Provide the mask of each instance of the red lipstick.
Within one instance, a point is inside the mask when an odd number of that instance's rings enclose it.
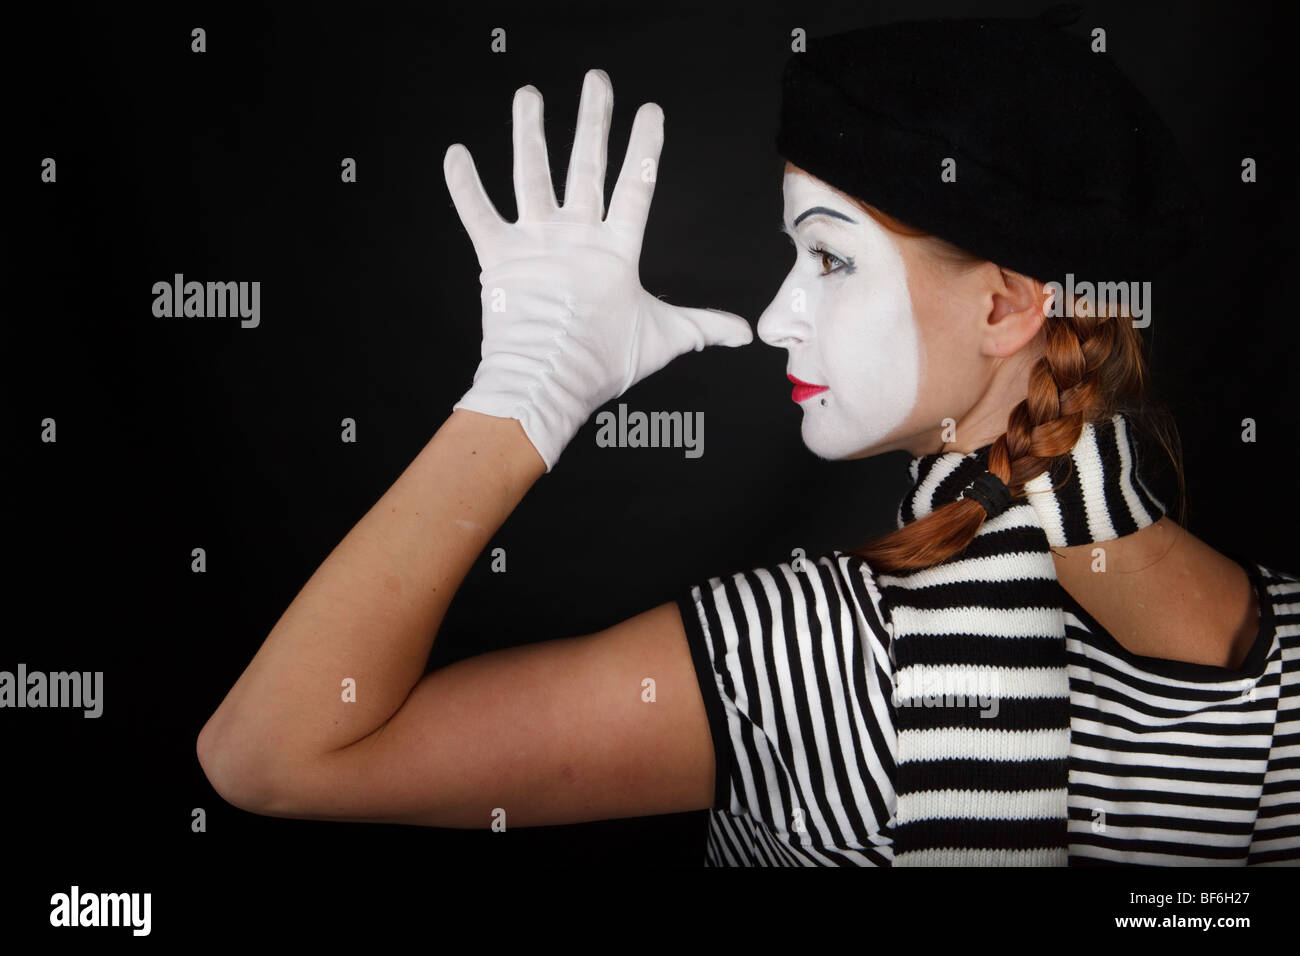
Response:
[[[787,377],[794,386],[791,397],[794,402],[801,402],[824,391],[828,390],[828,386],[811,384],[803,381],[788,373]]]

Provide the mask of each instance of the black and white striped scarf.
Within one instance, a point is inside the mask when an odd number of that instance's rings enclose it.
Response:
[[[1029,495],[983,525],[966,550],[936,566],[915,572],[877,575],[891,628],[897,746],[897,814],[894,836],[894,866],[1013,865],[1067,865],[1067,798],[1070,716],[1064,615],[1050,547],[1106,542],[1148,526],[1163,516],[1164,508],[1138,476],[1138,443],[1129,421],[1119,415],[1086,425],[1072,452],[1026,485]],[[900,527],[955,499],[986,466],[990,445],[971,453],[937,453],[912,460],[914,486],[899,508]]]

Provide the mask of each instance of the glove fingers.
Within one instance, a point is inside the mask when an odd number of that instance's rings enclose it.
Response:
[[[554,195],[544,131],[542,95],[535,87],[528,85],[516,91],[513,106],[513,171],[518,220],[548,218],[557,208]]]
[[[601,69],[591,69],[586,74],[580,101],[578,121],[567,174],[563,208],[584,220],[599,221],[604,215],[604,184],[606,172],[608,135],[612,116],[613,94],[609,76]]]
[[[483,187],[471,154],[463,144],[457,143],[448,148],[444,158],[444,174],[448,188],[458,214],[479,256],[479,262],[483,265],[483,252],[504,229],[506,224],[495,208]]]
[[[641,106],[634,119],[624,160],[611,200],[607,221],[639,239],[644,233],[655,185],[664,136],[664,113],[656,103],[646,103]]]

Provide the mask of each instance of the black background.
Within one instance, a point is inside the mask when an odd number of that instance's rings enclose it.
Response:
[[[496,207],[512,220],[510,104],[514,89],[530,82],[543,92],[553,179],[562,189],[583,72],[604,67],[615,89],[608,196],[637,104],[653,99],[666,111],[666,141],[640,269],[646,288],[677,304],[722,308],[756,320],[789,270],[791,253],[780,227],[782,161],[773,148],[781,72],[794,26],[817,35],[911,15],[1033,15],[1046,3],[607,4],[519,5],[492,3],[300,9],[201,4],[33,13],[9,35],[10,115],[5,181],[12,191],[6,333],[6,447],[17,451],[10,505],[11,598],[0,669],[105,671],[103,717],[53,710],[0,711],[6,829],[25,887],[11,903],[15,923],[44,925],[52,891],[153,889],[155,936],[207,911],[183,887],[272,887],[280,893],[431,891],[457,872],[574,865],[623,872],[702,863],[705,813],[493,833],[258,818],[223,803],[207,782],[193,753],[196,735],[304,581],[430,438],[472,380],[480,343],[477,262],[445,188],[441,158],[454,141],[468,145]],[[1297,273],[1293,62],[1280,4],[1089,3],[1075,32],[1105,26],[1110,51],[1174,129],[1209,203],[1207,246],[1153,292],[1155,382],[1183,431],[1193,534],[1281,570],[1296,571],[1294,482],[1297,328],[1289,285]],[[786,353],[759,344],[686,354],[608,406],[705,412],[705,455],[688,461],[679,449],[598,449],[590,422],[488,546],[507,548],[508,573],[492,574],[484,556],[464,582],[436,642],[431,665],[517,643],[592,632],[668,599],[706,577],[859,543],[891,526],[906,481],[906,453],[853,462],[822,462],[804,448],[784,372]],[[262,324],[154,318],[151,285],[178,272],[197,280],[262,281]],[[1259,161],[1259,183],[1240,182],[1241,157]],[[358,183],[340,183],[341,158],[357,159]],[[206,548],[208,573],[190,573],[191,548]],[[39,182],[43,157],[57,158],[57,184]],[[489,32],[506,28],[508,53],[490,53]],[[343,417],[358,421],[358,443],[338,440]],[[207,29],[207,53],[190,53],[192,27]],[[43,418],[57,420],[58,443],[39,442]],[[1240,441],[1242,418],[1258,421],[1258,442]],[[207,810],[207,834],[190,832],[193,808]],[[1090,914],[1106,920],[1110,896]]]

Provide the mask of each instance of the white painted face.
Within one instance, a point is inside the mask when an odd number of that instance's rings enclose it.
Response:
[[[830,459],[855,457],[886,440],[905,421],[917,402],[922,357],[921,338],[913,310],[902,253],[891,233],[837,191],[803,171],[788,171],[784,177],[784,229],[797,246],[796,263],[757,325],[758,335],[767,344],[788,349],[787,376],[818,388],[795,386],[792,397],[803,407],[802,437],[808,448],[820,457]]]

